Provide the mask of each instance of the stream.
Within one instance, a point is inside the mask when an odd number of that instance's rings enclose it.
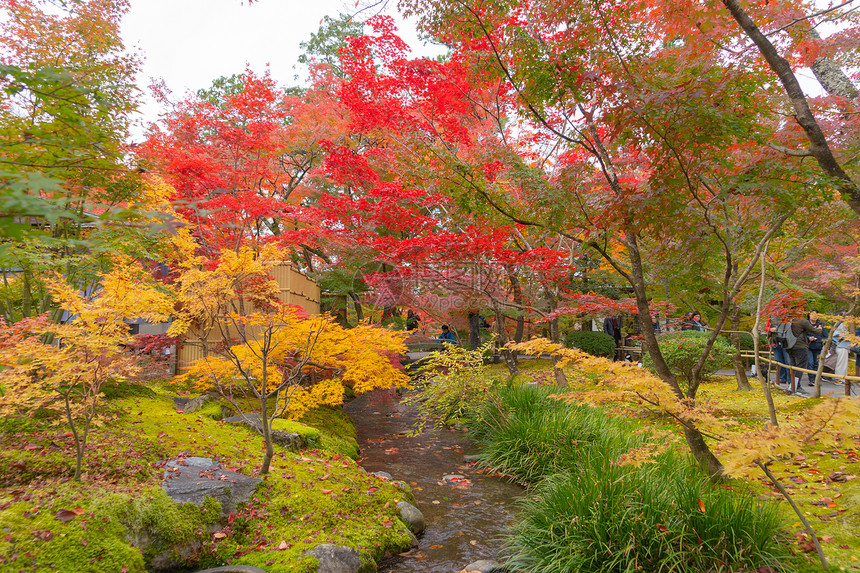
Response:
[[[421,571],[427,573],[455,573],[476,560],[500,558],[502,541],[501,537],[512,520],[511,505],[524,494],[521,488],[501,478],[487,475],[464,461],[464,454],[470,453],[471,444],[464,432],[430,427],[418,436],[410,437],[418,417],[415,407],[402,404],[398,395],[389,389],[361,394],[346,405],[345,410],[355,424],[361,450],[360,465],[370,472],[384,471],[411,486],[419,510],[424,514],[427,528],[419,537],[419,547],[381,563],[378,570],[382,573],[400,573]],[[445,475],[458,475],[464,479],[455,478],[443,481]]]

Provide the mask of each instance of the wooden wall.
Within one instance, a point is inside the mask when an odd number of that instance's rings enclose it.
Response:
[[[320,289],[318,285],[299,271],[289,263],[284,263],[273,267],[272,272],[276,281],[280,288],[279,299],[283,303],[300,307],[308,314],[314,315],[320,313]],[[176,362],[177,369],[180,373],[188,369],[194,361],[203,357],[203,350],[199,332],[192,330],[188,334],[184,343],[177,349]],[[209,336],[208,346],[217,343],[214,336]]]

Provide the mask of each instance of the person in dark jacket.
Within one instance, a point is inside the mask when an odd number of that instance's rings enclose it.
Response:
[[[817,311],[811,311],[807,316],[808,320],[813,327],[821,329],[821,334],[817,334],[809,335],[809,348],[808,369],[817,371],[819,364],[819,359],[823,346],[824,341],[828,336],[828,331],[821,322]],[[808,386],[814,386],[815,374],[808,374]]]
[[[696,311],[692,311],[686,315],[687,317],[682,325],[682,330],[705,331],[705,325],[702,321],[701,314]]]
[[[788,350],[791,360],[792,366],[803,369],[807,369],[809,354],[809,342],[811,335],[822,335],[823,327],[814,327],[807,318],[793,318],[791,321],[791,330],[796,339],[794,346]],[[791,381],[790,393],[800,392],[801,381],[803,373],[799,371],[795,371],[795,376]]]
[[[603,332],[613,337],[617,350],[621,345],[622,337],[621,326],[621,322],[620,318],[614,317],[605,317],[603,323]],[[616,356],[612,358],[614,360],[618,359],[618,352],[616,349]]]

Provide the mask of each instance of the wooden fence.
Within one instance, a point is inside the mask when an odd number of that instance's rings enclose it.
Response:
[[[759,363],[768,365],[769,372],[774,371],[771,367],[775,368],[778,367],[788,369],[790,378],[794,378],[796,373],[817,375],[817,371],[783,364],[779,363],[773,358],[771,353],[759,351]],[[822,372],[822,381],[832,380],[836,379],[841,380],[845,380],[845,396],[850,395],[851,389],[851,383],[860,383],[860,367],[855,366],[855,375],[838,376],[834,373],[826,372]],[[643,347],[620,346],[616,350],[616,359],[623,360],[627,355],[640,360],[644,351]],[[747,365],[752,364],[755,358],[755,353],[752,351],[741,351],[741,356]]]

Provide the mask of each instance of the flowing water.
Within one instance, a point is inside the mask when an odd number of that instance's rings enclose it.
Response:
[[[511,505],[524,493],[521,488],[498,477],[489,476],[464,461],[464,454],[470,453],[470,442],[462,431],[431,428],[414,437],[408,435],[414,428],[417,417],[416,408],[401,403],[396,393],[389,391],[377,391],[361,395],[346,405],[345,409],[355,424],[361,449],[360,463],[368,472],[387,471],[395,479],[410,484],[419,509],[424,513],[427,528],[419,537],[419,547],[380,564],[379,571],[383,573],[453,573],[480,559],[495,559],[500,556],[501,537],[512,520]],[[444,475],[463,477],[444,480]]]

